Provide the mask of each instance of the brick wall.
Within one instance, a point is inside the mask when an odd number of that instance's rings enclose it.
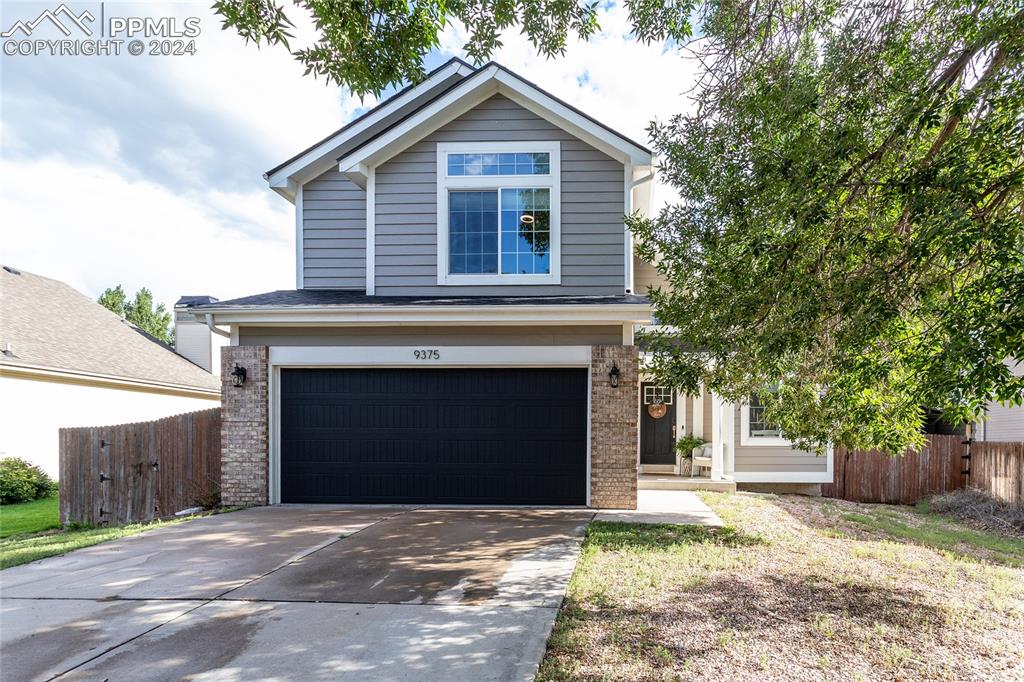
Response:
[[[636,346],[594,346],[592,350],[591,383],[591,506],[601,508],[635,509],[637,505],[638,414],[639,394],[639,355]],[[619,388],[611,388],[608,375],[614,363],[620,370]]]
[[[222,373],[222,422],[221,491],[223,505],[264,505],[268,503],[268,350],[267,346],[225,346],[221,351]],[[242,387],[232,386],[231,372],[236,364],[246,369],[248,378]]]

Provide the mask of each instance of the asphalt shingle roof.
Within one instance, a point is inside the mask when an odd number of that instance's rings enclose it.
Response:
[[[361,291],[331,290],[307,290],[281,290],[234,299],[195,306],[196,310],[211,309],[248,308],[288,308],[311,307],[323,308],[361,306],[493,306],[540,305],[649,305],[647,297],[636,295],[587,296],[464,296],[457,297],[423,296],[369,296]]]
[[[63,282],[12,268],[2,268],[0,272],[0,366],[35,366],[215,390],[219,390],[219,382],[213,375],[175,353],[170,348]]]

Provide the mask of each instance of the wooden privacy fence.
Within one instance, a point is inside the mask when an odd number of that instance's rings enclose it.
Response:
[[[926,446],[919,452],[908,452],[897,458],[877,451],[852,451],[841,448],[835,450],[833,483],[821,486],[823,496],[862,502],[897,504],[913,504],[932,495],[968,487],[985,490],[1006,501],[1023,502],[1022,487],[1024,483],[1024,443],[974,442],[968,445],[963,436],[928,435]]]
[[[971,487],[986,490],[998,498],[1011,503],[1024,504],[1024,442],[973,442],[970,448],[969,483]]]
[[[178,415],[154,421],[98,427],[64,428],[59,431],[60,515],[62,523],[78,522],[96,525],[113,525],[171,516],[182,509],[218,501],[220,485],[221,441],[221,408]]]

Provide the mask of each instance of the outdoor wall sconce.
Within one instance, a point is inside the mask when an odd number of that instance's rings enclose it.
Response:
[[[230,375],[231,377],[233,386],[240,387],[245,383],[247,374],[246,369],[236,364]]]
[[[618,388],[619,384],[620,375],[620,371],[616,364],[613,361],[613,365],[609,373],[609,380],[611,388]]]

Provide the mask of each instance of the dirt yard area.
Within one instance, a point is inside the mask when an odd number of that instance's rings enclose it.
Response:
[[[537,679],[836,680],[1024,680],[1024,539],[977,529],[925,510],[802,497],[704,493],[702,497],[728,524],[718,531],[678,526],[641,526],[617,523],[593,523]]]

